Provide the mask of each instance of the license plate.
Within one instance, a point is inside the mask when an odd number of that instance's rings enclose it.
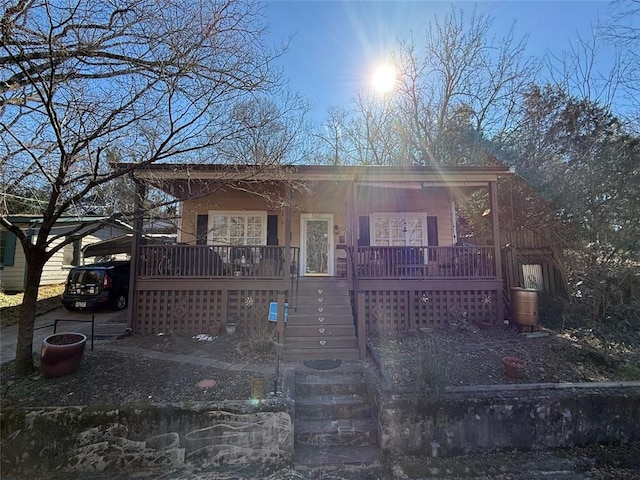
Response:
[[[79,301],[75,302],[75,307],[78,308],[85,308],[86,306],[86,302],[82,302]]]

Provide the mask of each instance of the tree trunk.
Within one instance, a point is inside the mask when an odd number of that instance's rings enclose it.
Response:
[[[17,376],[27,376],[35,371],[32,352],[33,350],[33,331],[36,314],[36,310],[38,291],[46,258],[45,253],[36,248],[29,248],[25,253],[27,270],[26,275],[23,302],[20,309],[15,364],[15,372]]]

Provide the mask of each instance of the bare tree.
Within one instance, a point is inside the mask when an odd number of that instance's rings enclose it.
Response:
[[[263,44],[260,8],[253,0],[188,1],[162,0],[15,0],[5,5],[0,22],[0,148],[1,184],[5,194],[28,191],[46,192],[40,208],[43,222],[35,240],[9,220],[7,209],[0,213],[0,225],[16,235],[25,253],[27,263],[26,286],[20,317],[16,358],[16,374],[23,375],[33,371],[32,349],[36,299],[43,267],[53,254],[91,231],[75,229],[58,238],[50,235],[56,220],[70,212],[80,215],[91,206],[87,199],[113,180],[152,163],[173,161],[238,161],[227,149],[231,141],[247,138],[251,131],[287,115],[277,108],[263,109],[261,124],[237,120],[238,108],[281,87],[271,61],[280,54]],[[126,162],[127,168],[117,168],[108,153],[116,151]],[[264,156],[254,154],[246,161],[265,162]]]
[[[604,106],[610,106],[614,103],[617,91],[621,81],[622,71],[618,52],[613,60],[612,68],[606,73],[597,68],[600,46],[597,37],[586,40],[578,36],[576,41],[572,43],[569,50],[556,54],[550,52],[546,57],[545,61],[550,80],[560,88],[579,97],[592,100]]]
[[[338,165],[346,163],[351,163],[346,159],[350,158],[348,144],[348,140],[345,136],[348,116],[349,114],[345,109],[331,108],[328,113],[328,120],[322,124],[320,132],[316,133],[314,137],[318,145],[318,151],[322,152],[318,163],[334,165]]]
[[[533,61],[525,57],[526,38],[515,41],[512,30],[504,38],[496,39],[491,36],[492,17],[473,13],[468,20],[462,11],[453,8],[442,22],[437,17],[427,30],[422,53],[414,40],[404,41],[396,61],[401,72],[399,90],[397,96],[397,107],[406,129],[405,140],[411,142],[414,152],[413,163],[434,164],[471,163],[473,158],[456,159],[449,150],[452,145],[449,133],[462,125],[466,125],[466,129],[480,135],[491,135],[504,129],[509,123],[519,94],[531,84],[536,70]]]
[[[611,2],[611,16],[599,29],[605,40],[613,44],[617,50],[619,58],[619,77],[621,85],[621,100],[626,111],[617,113],[628,117],[628,125],[638,133],[640,129],[640,0],[617,0]]]
[[[479,152],[484,148],[483,137],[498,134],[510,124],[520,95],[532,84],[537,70],[536,64],[525,56],[526,37],[517,41],[511,31],[501,39],[494,38],[491,33],[493,18],[473,13],[468,19],[462,11],[454,7],[442,20],[436,17],[428,27],[423,39],[417,41],[412,38],[399,43],[398,51],[391,57],[398,73],[397,87],[383,99],[359,95],[354,102],[353,112],[347,119],[359,127],[351,129],[360,136],[359,142],[366,146],[368,154],[364,161],[376,163],[400,163],[437,165],[478,163]],[[459,147],[460,142],[466,143],[463,149]]]
[[[241,134],[234,137],[225,139],[218,148],[218,152],[226,161],[234,163],[249,163],[255,165],[271,166],[285,164],[302,163],[309,154],[310,147],[305,140],[307,136],[303,134],[308,128],[305,118],[310,108],[308,103],[299,96],[285,93],[277,98],[269,97],[260,97],[237,103],[230,113],[229,118],[234,124],[234,128]]]

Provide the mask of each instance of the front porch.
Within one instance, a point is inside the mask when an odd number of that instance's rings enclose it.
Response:
[[[336,283],[347,291],[351,299],[350,313],[357,332],[376,331],[401,331],[423,328],[446,327],[449,322],[463,318],[469,321],[490,320],[496,324],[502,321],[503,284],[496,274],[494,246],[404,247],[357,247],[352,251],[347,248],[347,257],[337,258],[337,276],[298,276],[300,248],[263,245],[237,247],[222,245],[155,245],[140,247],[136,275],[134,330],[139,333],[175,332],[189,334],[210,332],[229,322],[237,323],[243,330],[268,319],[270,303],[278,301],[278,294],[294,309],[298,309],[300,282],[317,282]],[[361,343],[367,339],[365,334],[358,338]]]

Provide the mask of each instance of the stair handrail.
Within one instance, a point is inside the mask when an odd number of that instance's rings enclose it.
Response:
[[[351,304],[352,314],[355,320],[355,328],[358,341],[358,349],[360,353],[360,357],[363,358],[366,356],[366,341],[365,322],[364,311],[360,312],[358,307],[359,303],[359,282],[358,269],[355,261],[354,260],[354,248],[357,253],[357,247],[349,246],[346,249],[348,261],[347,264],[351,266],[352,283],[354,292],[352,306]]]

